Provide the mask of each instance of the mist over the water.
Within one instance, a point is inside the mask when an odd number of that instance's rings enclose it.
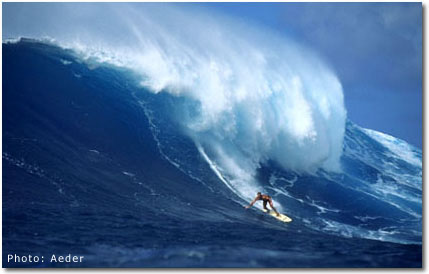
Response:
[[[56,4],[31,4],[23,6],[6,5],[6,9],[20,8],[20,12],[9,22],[3,38],[23,36],[52,39],[61,46],[73,49],[90,61],[104,62],[132,69],[141,76],[141,84],[155,93],[165,92],[184,98],[185,102],[174,110],[183,129],[218,167],[238,185],[251,185],[256,168],[263,162],[272,159],[285,168],[301,172],[312,172],[320,168],[340,172],[339,159],[341,155],[346,115],[341,84],[334,73],[311,51],[263,27],[235,18],[230,18],[207,9],[191,9],[188,5],[114,4]],[[32,19],[33,25],[21,25],[21,16]],[[254,193],[252,186],[246,193]]]

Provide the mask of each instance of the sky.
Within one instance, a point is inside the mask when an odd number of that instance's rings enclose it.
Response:
[[[423,117],[422,82],[422,3],[245,3],[203,3],[202,5],[267,26],[307,46],[321,55],[337,74],[343,86],[348,118],[360,126],[383,132],[405,140],[422,149],[422,122]]]
[[[248,22],[270,28],[283,36],[289,37],[315,51],[332,69],[338,77],[342,85],[349,119],[358,125],[386,133],[402,139],[422,149],[422,8],[421,3],[188,3],[182,4],[176,3],[172,5],[187,5],[191,7],[199,7],[207,10],[240,18],[244,23]],[[10,21],[14,14],[5,12],[5,5],[3,5],[3,38],[13,26],[5,26],[5,22]],[[26,23],[29,29],[40,24],[30,20]]]

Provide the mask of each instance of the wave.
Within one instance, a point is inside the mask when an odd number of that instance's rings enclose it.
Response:
[[[55,9],[55,29],[45,24],[44,33],[55,38],[56,42],[64,47],[74,49],[84,60],[111,64],[131,69],[141,77],[141,84],[155,93],[163,92],[186,98],[186,102],[176,107],[177,121],[183,131],[205,150],[210,150],[210,156],[228,177],[232,178],[231,183],[244,197],[251,198],[258,186],[253,178],[260,164],[272,159],[285,168],[301,172],[314,172],[319,168],[339,171],[346,115],[341,84],[333,72],[310,50],[263,28],[219,15],[208,16],[206,12],[193,10],[191,14],[188,10],[171,6],[163,6],[162,11],[151,5],[136,6],[132,5],[106,5],[106,9],[85,4],[79,5],[46,6],[46,10]],[[84,8],[91,17],[80,18],[74,10]],[[100,35],[100,27],[110,29],[107,34]],[[89,21],[94,17],[99,18],[96,25]],[[68,22],[77,22],[77,26],[70,26]],[[85,23],[85,32],[80,26]],[[62,29],[59,35],[55,30]]]
[[[43,5],[42,7],[56,16],[48,19],[56,22],[53,26],[44,18],[40,18],[43,30],[27,36],[39,38],[43,36],[54,37],[50,42],[72,50],[77,62],[84,63],[93,71],[105,64],[128,69],[144,89],[133,89],[133,97],[143,110],[159,152],[175,168],[214,192],[218,191],[207,171],[207,166],[242,205],[261,190],[273,196],[277,206],[308,228],[330,234],[404,243],[421,243],[422,177],[421,151],[393,137],[360,127],[347,120],[341,84],[332,70],[311,50],[263,28],[221,15],[208,15],[205,10],[189,11],[174,5],[161,6],[124,4],[118,5],[103,4],[103,8],[90,4]],[[72,66],[73,60],[62,57],[59,62],[66,67]],[[135,171],[121,170],[124,175],[134,180]],[[73,72],[77,79],[82,79],[82,73]],[[86,9],[82,16],[76,10]],[[91,25],[92,18],[100,18]]]

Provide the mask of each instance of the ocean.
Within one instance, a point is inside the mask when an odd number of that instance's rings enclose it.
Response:
[[[422,159],[421,150],[389,135],[360,127],[346,118],[344,125],[344,136],[338,168],[312,168],[318,156],[305,148],[289,154],[278,150],[256,158],[253,173],[247,173],[253,153],[260,150],[245,127],[257,122],[243,122],[247,117],[242,104],[234,115],[208,125],[202,113],[205,105],[192,96],[185,96],[178,92],[154,92],[144,85],[134,71],[83,57],[74,51],[45,41],[21,39],[13,42],[3,42],[3,267],[250,267],[297,268],[352,267],[422,267]],[[283,223],[262,212],[258,203],[252,209],[243,209],[256,195],[258,190],[271,196],[277,209],[294,220],[290,223]],[[69,256],[85,256],[80,263],[52,261],[52,256]],[[221,134],[229,124],[235,116],[234,131],[239,140]],[[22,263],[9,256],[38,256],[39,261]],[[288,162],[295,154],[310,152],[294,162]],[[307,145],[299,142],[290,145],[298,147]]]

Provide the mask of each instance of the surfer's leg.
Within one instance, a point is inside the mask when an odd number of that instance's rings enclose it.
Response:
[[[263,208],[267,210],[268,210],[267,205],[267,201],[263,201]]]
[[[273,205],[273,204],[270,200],[270,206],[274,211],[274,213],[275,211],[278,216],[279,214],[279,213]]]

